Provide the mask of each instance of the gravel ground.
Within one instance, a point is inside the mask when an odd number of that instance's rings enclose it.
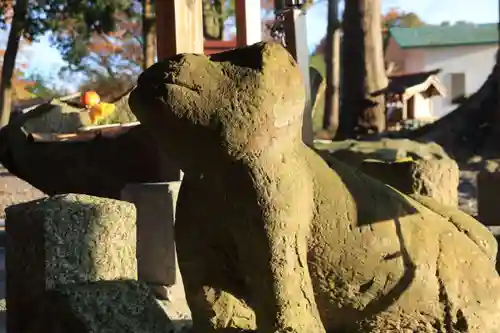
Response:
[[[0,164],[0,219],[5,219],[5,208],[11,205],[25,202],[33,200],[38,199],[45,196],[43,193],[24,181],[12,175]]]

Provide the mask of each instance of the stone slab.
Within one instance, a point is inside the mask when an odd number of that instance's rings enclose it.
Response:
[[[65,284],[118,279],[137,279],[136,246],[136,211],[133,205],[126,202],[83,195],[67,194],[11,206],[6,210],[7,252],[6,264],[7,270],[7,301],[9,309],[8,318],[9,332],[22,332],[28,318],[33,310],[33,303],[44,296],[46,291]]]
[[[149,284],[159,298],[168,299],[167,287],[175,284],[177,270],[174,237],[174,221],[177,196],[181,181],[176,182],[128,184],[122,191],[121,196],[123,200],[133,203],[137,211],[137,259],[139,279]]]

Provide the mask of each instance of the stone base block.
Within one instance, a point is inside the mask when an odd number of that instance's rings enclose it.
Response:
[[[104,280],[137,279],[136,244],[136,211],[132,204],[120,201],[84,195],[69,194],[61,195],[12,206],[6,210],[7,252],[6,260],[7,278],[8,332],[22,332],[33,309],[34,302],[44,296],[44,292],[60,285]]]

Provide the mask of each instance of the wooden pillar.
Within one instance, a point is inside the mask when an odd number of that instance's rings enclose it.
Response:
[[[158,0],[156,3],[156,21],[157,43],[157,51],[158,61],[162,60],[181,53],[195,53],[204,54],[203,19],[203,11],[202,0]],[[179,175],[178,180],[182,179],[182,173],[179,169]]]
[[[285,35],[286,47],[290,53],[296,60],[303,74],[304,79],[306,96],[305,109],[303,116],[303,123],[302,134],[304,143],[309,146],[313,145],[314,136],[313,132],[312,121],[311,88],[309,74],[309,52],[307,42],[306,17],[304,10],[294,8],[285,12]]]
[[[204,49],[203,46],[204,42],[203,31],[202,0],[158,0],[156,4],[157,42],[157,52],[159,61],[180,53],[203,53]]]
[[[338,14],[338,0],[329,0],[328,5],[328,21],[325,58],[326,68],[326,80],[325,99],[323,123],[323,128],[335,135],[338,129],[340,112],[339,108],[340,92],[340,24]]]
[[[254,44],[262,41],[262,33],[261,10],[260,1],[252,0],[236,0],[236,15],[237,37],[237,46],[241,47]]]
[[[139,278],[149,284],[159,298],[168,299],[169,289],[179,283],[177,279],[180,275],[176,259],[174,233],[175,209],[177,202],[177,194],[183,175],[179,169],[176,178],[167,183],[145,184],[130,184],[122,190],[122,200],[133,202],[137,208],[138,214],[137,219],[139,248],[137,261],[140,272]],[[202,0],[156,0],[156,25],[158,62],[181,53],[204,53],[204,46]]]
[[[402,120],[404,121],[408,119],[408,107],[409,99],[405,96],[404,95],[401,99],[403,104],[402,116]]]

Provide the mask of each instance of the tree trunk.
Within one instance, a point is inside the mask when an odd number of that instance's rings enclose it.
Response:
[[[325,58],[326,68],[325,109],[323,119],[323,129],[333,138],[338,128],[339,122],[339,76],[340,35],[338,15],[338,0],[328,0],[328,22]]]
[[[24,27],[28,4],[28,0],[17,0],[14,7],[14,15],[12,21],[3,61],[0,86],[0,128],[1,128],[8,124],[10,117],[12,106],[12,97],[13,93],[12,86],[12,78],[14,73],[16,60],[20,42]]]
[[[205,38],[211,40],[222,40],[224,35],[224,22],[225,18],[223,16],[223,5],[224,5],[222,0],[203,0],[203,30]]]
[[[155,63],[156,49],[156,35],[155,16],[153,7],[152,0],[142,0],[143,4],[142,20],[143,32],[143,70],[145,70],[151,66]]]
[[[219,40],[223,40],[224,36],[224,27],[225,19],[222,14],[224,9],[224,1],[222,0],[214,0],[214,4],[215,10],[218,15],[217,22],[218,20],[218,25],[219,29],[218,34],[218,38]]]
[[[346,0],[343,21],[343,45],[342,49],[343,67],[343,78],[342,109],[340,125],[341,137],[353,137],[357,134],[379,133],[385,130],[385,95],[380,91],[387,87],[388,81],[385,72],[383,52],[383,44],[381,26],[381,7],[380,0]]]

